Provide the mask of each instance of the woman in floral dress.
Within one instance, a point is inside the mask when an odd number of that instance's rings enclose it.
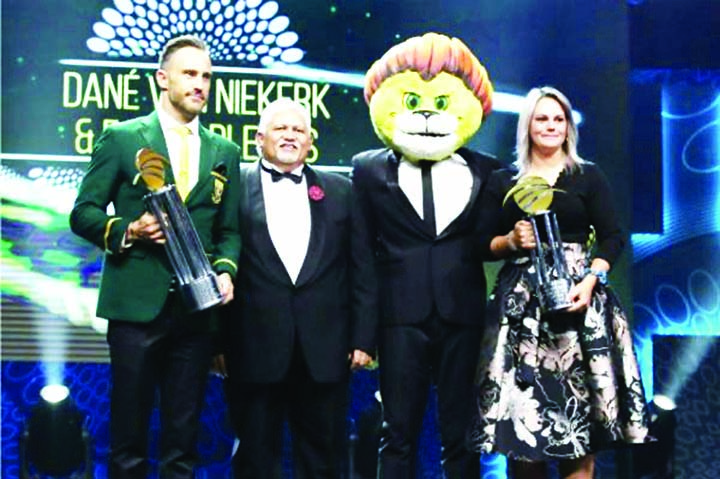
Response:
[[[577,150],[578,135],[570,103],[562,93],[552,87],[531,89],[519,118],[517,133],[516,160],[514,168],[496,171],[485,188],[485,220],[493,234],[482,241],[495,259],[505,259],[489,304],[486,361],[478,370],[478,415],[470,436],[472,448],[484,452],[500,452],[508,457],[510,470],[515,478],[545,478],[547,461],[557,460],[563,478],[593,478],[594,454],[598,449],[624,443],[645,442],[647,434],[647,417],[643,390],[626,315],[616,296],[606,284],[607,274],[624,247],[623,233],[612,205],[612,196],[608,180],[596,165],[579,157]],[[543,313],[533,287],[534,269],[529,253],[535,246],[535,235],[526,214],[508,193],[520,179],[539,176],[552,188],[553,194],[549,208],[557,217],[567,265],[574,284],[569,291],[570,307],[558,313]],[[588,245],[593,236],[597,244],[591,249]]]

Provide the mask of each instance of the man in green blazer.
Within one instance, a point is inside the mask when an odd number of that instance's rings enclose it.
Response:
[[[169,41],[161,54],[156,80],[162,91],[156,111],[147,116],[112,125],[104,131],[95,144],[91,160],[70,217],[72,231],[102,248],[105,254],[97,311],[98,316],[109,319],[107,339],[109,345],[112,377],[109,474],[111,478],[145,478],[148,474],[148,429],[156,391],[160,392],[161,433],[159,455],[161,478],[193,478],[200,415],[213,348],[213,310],[207,310],[190,314],[175,290],[173,271],[164,248],[165,239],[156,218],[146,211],[142,197],[150,191],[138,175],[134,157],[140,148],[150,148],[171,161],[172,171],[165,172],[166,182],[176,183],[218,279],[224,304],[231,301],[240,247],[238,220],[238,192],[240,152],[238,146],[211,132],[199,124],[198,116],[207,101],[210,88],[211,64],[208,46],[195,36],[182,36]]]

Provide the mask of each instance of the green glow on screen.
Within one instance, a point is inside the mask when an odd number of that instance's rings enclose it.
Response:
[[[3,207],[3,218],[13,221],[32,224],[45,229],[53,229],[53,225],[55,224],[55,228],[59,227],[56,215],[39,209],[30,208],[22,206],[7,205]],[[67,228],[67,221],[64,221],[64,228]]]
[[[45,250],[40,258],[45,262],[54,264],[62,267],[73,268],[77,267],[80,263],[80,258],[60,250]]]

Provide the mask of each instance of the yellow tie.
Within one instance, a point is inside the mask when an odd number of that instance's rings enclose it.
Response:
[[[189,146],[188,137],[192,133],[189,127],[182,125],[173,129],[180,136],[179,151],[179,165],[177,173],[175,176],[177,191],[184,202],[190,190],[190,169]]]

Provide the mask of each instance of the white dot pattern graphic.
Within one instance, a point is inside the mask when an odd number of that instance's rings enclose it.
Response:
[[[163,44],[175,36],[186,34],[195,34],[204,39],[210,49],[212,59],[227,61],[238,60],[244,63],[257,63],[268,67],[277,62],[292,64],[301,62],[305,52],[298,47],[299,35],[290,29],[290,18],[280,14],[280,5],[275,0],[210,0],[113,0],[113,7],[104,8],[100,14],[100,20],[92,25],[92,36],[85,42],[89,50],[115,58],[157,57]]]

